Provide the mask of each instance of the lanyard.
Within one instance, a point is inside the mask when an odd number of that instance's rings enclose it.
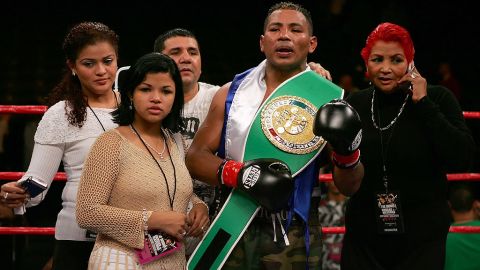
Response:
[[[177,183],[176,175],[176,171],[172,158],[171,153],[168,146],[166,133],[165,135],[162,129],[162,132],[164,134],[165,142],[166,146],[169,153],[169,158],[173,168],[174,178],[174,187],[173,194],[171,197],[170,192],[170,187],[169,187],[166,175],[157,160],[152,153],[141,136],[138,132],[134,127],[132,123],[130,126],[134,132],[136,134],[147,150],[159,168],[163,175],[167,189],[167,193],[171,209],[173,212],[174,199],[175,199]]]

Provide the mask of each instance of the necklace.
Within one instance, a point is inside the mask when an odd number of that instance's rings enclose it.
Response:
[[[87,102],[87,105],[90,110],[93,114],[102,128],[104,132],[105,131],[106,131],[102,123],[97,115],[94,111]]]
[[[99,118],[95,112],[88,103],[88,100],[87,102],[87,106],[93,114],[102,128],[104,132],[105,130],[106,132],[106,130],[103,125]],[[115,103],[116,103],[118,109],[118,100],[115,92],[113,91],[115,99]]]
[[[388,149],[394,130],[393,128],[391,133],[387,138],[386,145],[384,149],[383,131],[387,130],[393,126],[394,127],[395,123],[402,113],[406,104],[410,94],[407,94],[403,103],[396,117],[385,127],[381,128],[375,123],[374,110],[374,106],[375,88],[373,88],[372,99],[371,109],[372,121],[374,126],[379,132],[380,143],[381,149],[380,147],[381,153],[382,163],[383,175],[382,179],[386,194],[388,191],[388,178],[386,162],[386,156]],[[379,106],[377,106],[377,111],[378,115],[379,123],[381,118],[380,113]]]
[[[176,176],[176,170],[175,166],[171,157],[169,158],[173,169],[174,183],[174,187],[173,194],[171,197],[170,192],[170,188],[168,184],[167,178],[162,168],[155,157],[153,155],[149,148],[147,147],[147,143],[145,142],[141,136],[134,127],[133,124],[130,124],[130,127],[134,134],[138,135],[137,136],[143,144],[161,171],[164,178],[170,205],[172,212],[173,210],[173,206],[176,193],[176,186],[177,181]],[[164,132],[162,131],[163,135],[166,136]],[[165,141],[165,145],[167,145],[166,140]]]
[[[371,116],[374,127],[379,130],[382,131],[389,129],[397,120],[402,113],[406,104],[410,94],[407,94],[403,103],[397,115],[388,125],[384,127],[380,127],[376,124],[374,114],[374,106],[375,92],[375,88],[373,88],[371,104]]]
[[[164,154],[166,147],[166,142],[163,138],[164,143],[163,148],[161,152],[157,150],[147,142],[143,140],[144,139],[140,137],[140,135],[133,127],[133,125],[130,125],[130,129],[133,130],[131,131],[141,138],[141,141],[147,146],[153,150],[156,153],[161,157],[159,158],[163,160],[164,158],[163,154]]]

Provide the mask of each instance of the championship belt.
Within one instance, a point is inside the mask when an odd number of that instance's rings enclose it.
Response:
[[[243,161],[259,158],[276,158],[285,162],[290,168],[293,176],[297,175],[318,155],[325,145],[323,138],[313,135],[313,128],[314,117],[319,107],[336,98],[343,98],[343,89],[312,71],[306,71],[290,79],[275,90],[259,109],[251,126],[247,137]],[[199,244],[189,259],[187,266],[189,270],[210,269],[220,269],[239,240],[255,216],[260,207],[254,200],[240,190],[233,189],[222,208]]]

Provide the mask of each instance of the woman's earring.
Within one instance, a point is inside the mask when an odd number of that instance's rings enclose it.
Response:
[[[74,70],[72,68],[72,76],[76,76],[76,74]]]
[[[368,68],[366,68],[366,70],[364,74],[366,80],[368,80],[368,85],[372,85],[372,80],[371,82],[370,77],[368,73]]]
[[[132,103],[133,105],[133,100],[131,99],[130,98],[129,110],[132,110],[133,108]]]

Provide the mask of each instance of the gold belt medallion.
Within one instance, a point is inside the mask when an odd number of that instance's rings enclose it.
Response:
[[[324,142],[323,138],[313,134],[313,123],[317,108],[306,99],[296,96],[291,96],[283,95],[275,98],[269,101],[263,108],[261,112],[261,125],[264,133],[270,142],[278,148],[288,153],[301,154],[309,153],[319,148]]]

